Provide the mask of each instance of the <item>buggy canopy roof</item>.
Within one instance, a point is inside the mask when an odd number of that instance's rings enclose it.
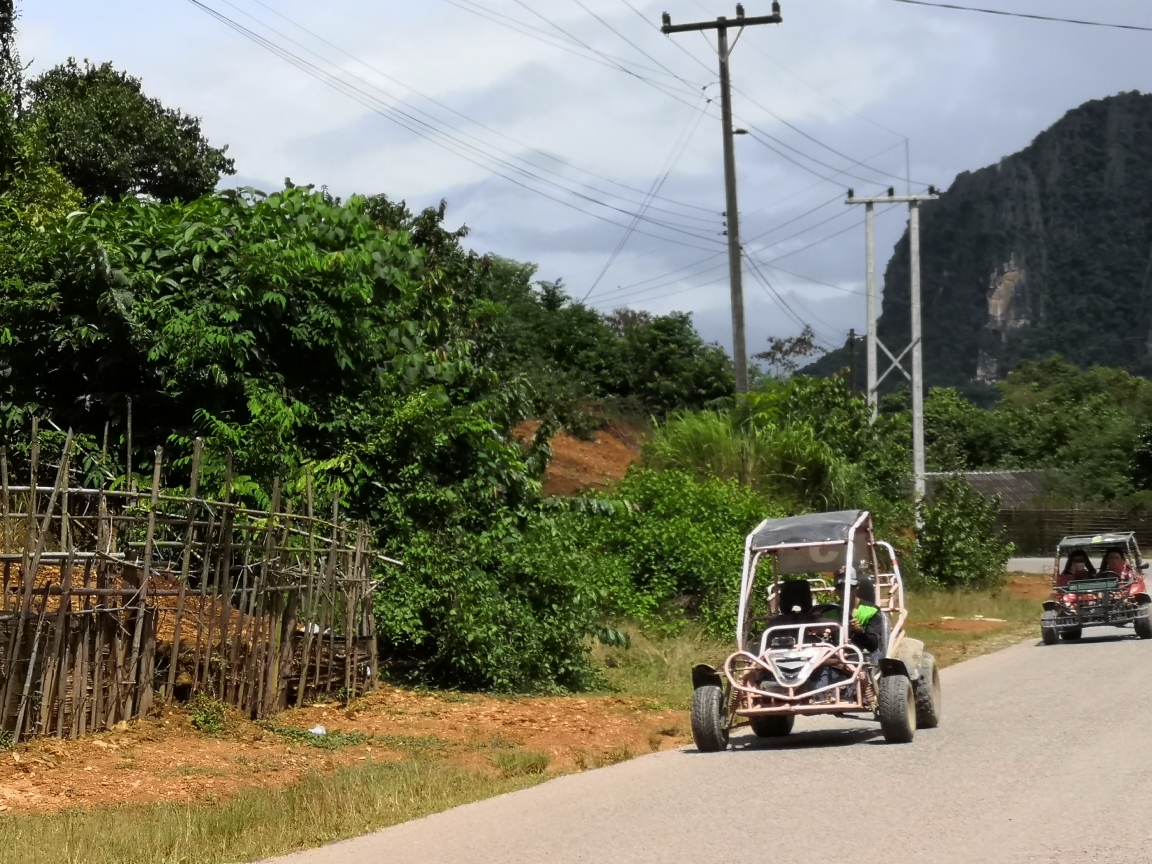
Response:
[[[1091,549],[1118,546],[1132,547],[1136,545],[1134,532],[1114,532],[1092,535],[1075,535],[1064,537],[1058,545],[1058,551],[1065,552],[1077,548]]]
[[[766,520],[750,536],[751,551],[772,553],[778,574],[795,574],[836,571],[847,563],[849,541],[853,539],[854,530],[868,517],[867,511],[851,510]]]
[[[765,520],[753,532],[751,545],[752,551],[766,551],[809,544],[845,544],[853,530],[867,511],[850,510]]]

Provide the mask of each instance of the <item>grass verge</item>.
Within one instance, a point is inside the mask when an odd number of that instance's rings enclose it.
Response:
[[[629,648],[617,648],[598,645],[593,650],[593,659],[610,688],[615,692],[653,700],[653,706],[685,710],[690,706],[692,695],[691,668],[700,662],[719,666],[731,652],[732,641],[713,638],[693,624],[686,624],[673,634],[646,633],[637,624],[627,623],[616,627],[627,634],[631,644]]]
[[[0,864],[163,864],[231,864],[314,847],[340,839],[349,838],[466,803],[531,786],[546,778],[541,772],[496,777],[426,761],[372,763],[326,775],[313,774],[285,788],[247,790],[218,804],[167,804],[60,813],[51,816],[0,816]]]
[[[1038,637],[1040,606],[1038,600],[1021,597],[1006,588],[998,591],[948,592],[909,592],[908,599],[909,617],[906,629],[909,636],[923,641],[927,650],[935,655],[939,666],[944,667],[1013,645],[1031,636]]]

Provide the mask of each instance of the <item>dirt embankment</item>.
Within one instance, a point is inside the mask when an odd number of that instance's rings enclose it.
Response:
[[[655,708],[643,699],[602,696],[515,699],[453,693],[430,694],[385,687],[347,707],[332,703],[290,711],[261,726],[230,714],[223,733],[214,737],[195,730],[185,709],[174,708],[77,741],[38,740],[0,754],[0,812],[29,813],[162,801],[217,801],[247,787],[287,785],[310,771],[327,772],[364,762],[422,757],[481,771],[494,771],[500,753],[523,750],[547,755],[549,773],[582,770],[686,743],[689,732],[685,713]],[[324,725],[331,749],[315,746],[306,731]]]
[[[637,430],[619,425],[611,425],[596,432],[590,440],[582,440],[562,431],[551,440],[552,458],[545,472],[543,491],[545,495],[561,497],[573,496],[588,490],[602,488],[622,479],[631,465],[639,459],[641,435]],[[522,441],[531,441],[540,426],[536,421],[525,421],[513,431],[516,438]]]

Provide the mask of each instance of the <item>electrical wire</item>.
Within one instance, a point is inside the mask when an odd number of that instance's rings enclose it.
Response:
[[[765,264],[767,268],[811,283],[839,291],[844,293],[865,296],[866,292],[855,289],[852,289],[830,283],[783,268],[771,265]]]
[[[425,122],[380,100],[296,55],[198,0],[187,1],[235,31],[330,87],[348,96],[371,110],[411,132],[474,164],[523,188],[582,213],[620,227],[628,226],[601,214],[590,211],[529,184],[528,180],[544,183],[583,201],[633,217],[635,213],[588,196],[541,177],[458,140]],[[701,240],[721,244],[717,239],[644,216],[646,222]],[[519,179],[494,167],[491,163],[504,166],[526,179]],[[637,233],[667,241],[671,238],[637,229]],[[694,248],[709,251],[707,247],[683,243]]]
[[[1001,16],[1094,27],[1147,32],[1152,32],[1152,26],[1144,26],[1101,22],[1058,17],[967,6],[923,0],[891,0],[895,2],[912,5],[987,14]]]
[[[579,167],[550,153],[545,152],[474,119],[452,107],[423,93],[375,66],[366,62],[287,16],[263,0],[251,0],[309,36],[324,44],[368,70],[400,86],[461,119],[516,145],[536,155],[620,188],[642,195],[646,194],[643,190]],[[704,212],[714,215],[713,210],[662,196],[657,196],[661,200],[683,208]],[[228,0],[223,0],[252,19],[248,13]],[[301,45],[278,31],[271,30],[307,50],[306,46]],[[466,8],[453,0],[445,0],[460,8]],[[535,166],[545,170],[543,166]],[[320,56],[310,51],[315,56]]]
[[[761,270],[756,260],[750,256],[746,255],[743,257],[750,263],[755,280],[767,296],[775,299],[779,307],[796,323],[802,327],[811,327],[815,335],[827,339],[827,334],[821,332],[814,327],[799,314],[792,307]],[[835,328],[813,315],[809,309],[809,314],[827,327]],[[827,348],[826,344],[821,346]]]
[[[352,60],[413,93],[479,127],[574,170],[616,186],[627,189],[643,196],[643,192],[579,168],[528,146],[482,124],[422,93],[384,72],[369,65],[281,14],[261,0],[254,1],[314,38],[329,45]],[[494,145],[464,130],[447,127],[458,134],[470,139],[481,146],[493,149],[507,157],[599,194],[619,198],[631,204],[641,203],[630,201],[627,197],[566,176],[559,172],[533,162],[507,150]],[[219,0],[283,39],[300,48],[326,64],[331,61],[296,40],[255,17],[229,0]],[[651,204],[650,209],[680,218],[694,219],[700,224],[693,227],[678,223],[678,227],[698,230],[716,227],[716,218],[707,219]],[[355,80],[390,98],[395,99],[391,94],[360,77],[341,69],[341,71]],[[416,107],[406,105],[410,110],[427,118],[433,124],[447,125],[437,117]],[[691,205],[682,205],[669,199],[663,199],[669,202],[710,213],[711,211]]]
[[[696,113],[694,124],[692,117],[676,141],[663,170],[654,181],[649,196],[613,251],[602,269],[580,302],[585,303],[613,265],[634,231],[651,198],[656,196],[665,183],[697,131],[704,116],[704,112]],[[706,93],[702,93],[701,98],[706,99]]]
[[[818,139],[770,110],[734,85],[732,90],[739,94],[754,106],[764,112],[783,125],[822,148],[858,166],[874,172],[882,176],[899,180],[911,182],[909,178],[901,177],[900,175],[891,173],[862,162],[847,154],[842,152]],[[750,130],[753,130],[782,146],[800,153],[798,151],[768,133],[743,120]],[[701,60],[694,54],[689,51],[676,40],[672,40],[673,44],[675,45],[691,59],[703,68],[708,69],[708,65]],[[631,6],[631,4],[624,0],[625,4],[654,29],[658,32],[662,32],[654,22],[648,21],[647,17]],[[833,166],[828,166],[811,157],[802,155],[828,167],[831,167],[836,170]],[[734,20],[733,26],[739,26]],[[809,170],[805,166],[797,166]],[[864,182],[873,182],[868,180],[864,180]],[[856,179],[865,179],[856,177]]]

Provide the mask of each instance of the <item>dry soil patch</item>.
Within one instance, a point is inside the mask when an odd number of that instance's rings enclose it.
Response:
[[[194,729],[186,712],[175,708],[78,741],[38,740],[0,754],[0,811],[28,813],[162,801],[215,801],[246,787],[288,785],[311,771],[327,772],[362,761],[406,758],[417,755],[475,769],[496,771],[492,758],[501,750],[526,749],[550,755],[549,772],[579,770],[686,743],[689,728],[685,712],[654,709],[648,700],[607,696],[506,699],[476,695],[420,693],[384,686],[377,692],[346,707],[336,704],[308,707],[280,715],[267,727],[232,715],[225,733],[213,738]],[[369,740],[332,750],[320,749],[274,731],[278,726],[307,730],[321,724],[330,732],[361,733]]]

